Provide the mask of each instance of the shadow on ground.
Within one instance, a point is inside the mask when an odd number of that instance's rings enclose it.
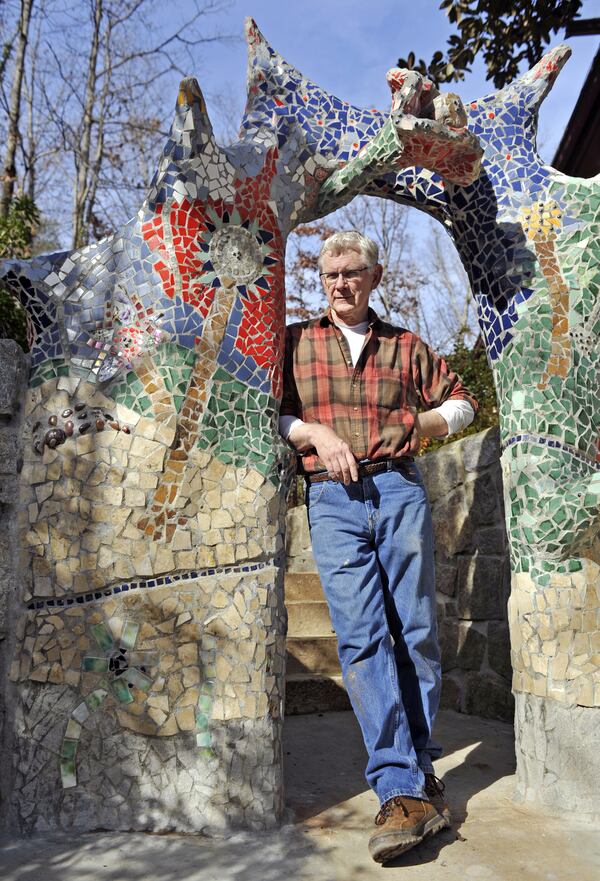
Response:
[[[93,881],[183,881],[259,881],[281,881],[282,874],[295,879],[324,879],[329,855],[328,849],[317,845],[298,829],[288,827],[274,834],[240,833],[225,839],[210,839],[203,836],[155,835],[136,833],[102,833],[71,835],[36,836],[26,841],[20,840],[5,844],[0,850],[0,877],[5,881]]]
[[[353,712],[287,718],[285,724],[284,745],[285,751],[284,764],[288,807],[295,821],[307,827],[332,828],[342,825],[347,829],[354,827],[366,836],[364,798],[371,799],[373,817],[378,809],[377,798],[371,792],[358,801],[356,797],[369,791],[364,776],[366,756],[359,728]],[[460,829],[468,815],[468,804],[472,798],[498,780],[514,773],[513,728],[509,725],[470,717],[450,711],[444,711],[439,714],[435,737],[444,745],[445,755],[438,763],[436,770],[445,783],[453,820],[451,828],[426,841],[392,865],[405,866],[436,860],[444,847],[461,838]]]

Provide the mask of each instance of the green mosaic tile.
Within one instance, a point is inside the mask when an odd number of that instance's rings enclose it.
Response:
[[[83,670],[87,672],[94,672],[107,673],[109,670],[109,658],[101,658],[89,656],[83,657]]]
[[[127,649],[132,649],[135,644],[139,630],[139,624],[129,621],[124,621],[123,629],[119,641],[119,645]]]
[[[134,699],[128,686],[124,676],[123,677],[112,681],[110,686],[113,694],[120,703],[131,703]]]
[[[79,741],[74,739],[70,739],[65,737],[62,742],[61,749],[61,757],[65,759],[74,759],[77,749]]]

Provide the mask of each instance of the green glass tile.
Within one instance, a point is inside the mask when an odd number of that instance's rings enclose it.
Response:
[[[62,742],[61,747],[61,757],[67,759],[73,759],[76,753],[79,741],[76,739],[71,739],[65,737]]]
[[[197,707],[199,711],[203,714],[210,714],[212,707],[212,697],[205,695],[199,695]]]
[[[83,657],[83,670],[87,672],[94,672],[107,673],[109,670],[109,659],[105,657],[101,658],[90,656]]]
[[[114,695],[120,703],[128,703],[133,702],[134,699],[128,686],[123,676],[114,680],[111,684],[111,689]]]
[[[147,692],[150,688],[153,680],[141,671],[134,667],[130,667],[123,673],[122,678],[144,692]]]
[[[198,747],[206,748],[211,746],[211,737],[210,732],[206,731],[207,732],[200,732],[196,734],[196,742]]]
[[[139,623],[127,620],[124,623],[123,628],[119,642],[119,645],[127,649],[131,649],[134,647],[139,631]]]
[[[113,638],[108,629],[104,623],[100,623],[91,627],[92,634],[97,643],[102,650],[108,650],[114,646]]]
[[[205,714],[197,713],[196,716],[196,727],[201,731],[208,729],[209,725],[209,719]]]
[[[90,712],[94,712],[103,702],[107,695],[107,691],[103,689],[95,689],[91,694],[86,697],[85,702]]]
[[[77,785],[75,766],[74,760],[61,759],[60,764],[60,771],[62,787],[63,789],[72,788]]]
[[[214,752],[211,749],[203,748],[199,750],[199,754],[201,758],[206,760],[210,760],[215,758]]]

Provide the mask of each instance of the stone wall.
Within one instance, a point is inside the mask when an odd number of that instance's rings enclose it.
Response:
[[[507,604],[510,588],[510,569],[504,518],[498,429],[490,429],[442,448],[421,458],[419,462],[432,507],[436,547],[436,577],[439,629],[444,674],[442,700],[443,706],[462,712],[511,721],[513,714],[510,651],[507,618]],[[312,556],[304,506],[300,506],[288,512],[287,565],[288,573],[317,572]]]
[[[5,690],[9,658],[9,607],[13,600],[17,587],[15,563],[16,554],[17,488],[21,459],[20,443],[23,403],[26,392],[28,360],[18,344],[12,340],[0,339],[0,685],[0,744],[3,740],[6,711],[6,694]],[[0,773],[3,777],[10,769],[2,767]]]

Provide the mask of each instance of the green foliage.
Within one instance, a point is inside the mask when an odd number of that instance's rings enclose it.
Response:
[[[463,432],[455,434],[448,438],[427,439],[423,441],[419,455],[432,451],[469,435],[477,433],[487,428],[498,425],[498,409],[492,371],[488,364],[486,354],[483,347],[470,350],[463,345],[459,343],[452,354],[444,357],[450,368],[460,375],[464,385],[474,396],[479,404],[479,408],[474,421]]]
[[[22,347],[24,351],[29,351],[29,346],[27,339],[27,317],[25,311],[10,292],[5,288],[0,285],[0,338],[14,339]]]
[[[496,88],[502,88],[517,76],[522,60],[530,67],[539,60],[552,35],[568,25],[577,17],[582,5],[582,0],[442,0],[440,7],[459,31],[449,36],[447,52],[436,51],[428,65],[422,58],[417,61],[413,52],[396,62],[399,67],[417,70],[437,83],[452,82],[464,79],[464,72],[470,72],[475,57],[482,57],[487,67],[487,79],[492,79]]]
[[[14,257],[19,258],[26,258],[30,256],[31,243],[35,229],[39,222],[39,213],[33,201],[27,195],[12,199],[6,217],[0,217],[0,258]]]
[[[39,221],[38,211],[32,200],[24,196],[13,199],[6,216],[0,218],[0,258],[27,258],[30,254],[31,242],[35,228]],[[0,337],[14,339],[26,351],[30,350],[27,340],[27,317],[25,311],[8,289],[0,284]]]

